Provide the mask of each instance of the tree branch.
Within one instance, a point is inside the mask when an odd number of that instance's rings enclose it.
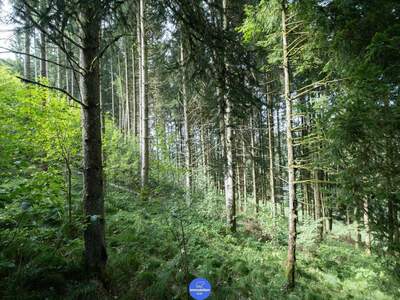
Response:
[[[113,38],[99,53],[91,63],[90,69],[95,63],[95,62],[101,58],[110,46],[111,46],[116,42],[122,37],[124,36],[124,33]]]
[[[12,53],[27,56],[43,61],[59,66],[67,69],[74,70],[82,75],[84,74],[72,67],[65,65],[59,63],[51,60],[45,59],[35,55],[19,51],[18,51],[3,47],[0,46],[0,50],[1,49],[5,50],[5,52],[0,52],[1,53]]]
[[[56,90],[63,93],[69,97],[72,100],[82,106],[86,108],[88,108],[88,106],[73,96],[68,92],[65,90],[64,89],[53,86],[46,85],[39,82],[30,80],[25,78],[19,77],[21,76],[16,76],[17,78],[26,83],[37,85],[42,87],[54,90]]]

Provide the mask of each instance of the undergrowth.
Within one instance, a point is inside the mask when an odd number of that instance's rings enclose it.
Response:
[[[314,222],[305,220],[300,227],[298,262],[298,285],[292,293],[285,291],[286,220],[280,217],[274,224],[268,211],[261,211],[257,222],[252,214],[243,212],[238,217],[238,233],[230,234],[224,224],[223,215],[217,213],[223,205],[222,197],[211,192],[204,195],[195,195],[189,208],[185,204],[183,192],[168,186],[156,192],[157,196],[144,202],[132,193],[108,186],[107,202],[107,239],[109,254],[107,291],[98,283],[85,276],[82,266],[82,253],[83,245],[79,226],[75,226],[75,232],[65,235],[66,228],[62,218],[46,221],[62,203],[41,207],[41,215],[36,214],[34,207],[22,212],[18,206],[1,211],[0,219],[2,228],[1,235],[0,277],[0,297],[7,299],[187,299],[187,283],[195,277],[206,277],[212,284],[212,299],[396,299],[400,297],[399,282],[388,259],[365,255],[363,250],[339,240],[333,231],[318,247],[313,241]],[[18,225],[13,219],[25,219]]]

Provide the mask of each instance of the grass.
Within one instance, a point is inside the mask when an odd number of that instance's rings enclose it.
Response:
[[[20,251],[18,255],[7,250],[1,251],[0,262],[0,297],[7,299],[187,299],[186,286],[195,277],[206,277],[212,285],[212,299],[400,299],[399,277],[394,274],[396,263],[387,258],[365,255],[364,251],[342,240],[342,235],[346,233],[345,226],[339,222],[334,224],[334,230],[319,246],[314,243],[315,222],[306,220],[300,224],[299,249],[297,256],[297,287],[289,294],[285,289],[286,227],[287,219],[281,218],[274,224],[267,210],[261,213],[257,222],[250,213],[241,213],[238,217],[238,232],[230,235],[224,224],[222,197],[211,193],[193,198],[193,206],[189,209],[184,205],[184,193],[171,186],[166,186],[153,193],[158,195],[145,202],[125,190],[109,187],[107,198],[107,216],[108,272],[109,288],[106,290],[86,276],[81,266],[83,244],[78,230],[75,237],[59,239],[61,231],[52,227],[46,231],[43,226],[32,233],[20,230],[11,246]]]

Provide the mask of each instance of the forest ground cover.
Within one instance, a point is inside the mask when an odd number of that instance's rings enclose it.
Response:
[[[81,266],[83,242],[79,234],[73,234],[59,241],[65,227],[45,225],[46,219],[56,208],[63,212],[63,205],[56,207],[41,208],[40,214],[29,212],[29,221],[22,227],[2,232],[2,242],[3,248],[1,257],[2,297],[6,299],[94,299],[186,299],[186,282],[196,277],[205,277],[212,283],[213,289],[212,299],[396,299],[400,296],[398,274],[396,275],[396,263],[385,257],[367,256],[364,251],[345,241],[347,232],[339,223],[334,225],[337,229],[318,246],[312,241],[316,226],[313,222],[303,223],[300,229],[298,260],[299,284],[292,293],[287,294],[285,288],[286,220],[282,220],[275,226],[265,226],[270,218],[267,212],[260,214],[261,226],[245,222],[250,217],[242,214],[238,232],[234,235],[227,232],[222,215],[215,214],[215,205],[223,205],[219,195],[207,194],[208,206],[194,204],[190,210],[177,206],[177,195],[172,190],[166,189],[149,203],[144,203],[131,193],[110,188],[107,199],[107,234],[110,260],[109,264],[107,290],[86,276]],[[11,210],[2,213],[1,220],[3,225]],[[63,214],[57,219],[62,224]],[[186,240],[182,242],[183,232]]]

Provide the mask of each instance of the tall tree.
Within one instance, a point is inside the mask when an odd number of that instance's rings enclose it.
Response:
[[[83,144],[84,166],[83,172],[84,178],[84,186],[83,197],[86,219],[88,223],[84,233],[85,239],[85,256],[87,265],[95,274],[103,275],[107,260],[107,256],[105,240],[105,227],[104,204],[103,181],[102,151],[101,130],[100,99],[100,82],[99,65],[101,18],[102,1],[91,1],[90,3],[83,0],[80,4],[80,21],[82,33],[81,64],[84,71],[81,84],[82,100],[84,106],[82,106]]]
[[[284,95],[286,110],[286,137],[287,155],[288,177],[289,214],[289,228],[288,247],[287,270],[288,287],[290,288],[294,287],[295,281],[296,249],[296,245],[297,231],[296,227],[297,223],[297,204],[295,190],[295,180],[294,157],[292,127],[292,101],[290,92],[289,61],[288,45],[287,38],[288,34],[287,25],[287,2],[284,0],[282,3],[281,15],[282,13],[282,43],[284,83]]]
[[[229,92],[229,81],[227,77],[224,78],[224,82],[225,80],[223,93],[224,109],[223,113],[225,134],[224,133],[225,143],[225,164],[224,175],[225,197],[227,216],[227,223],[229,228],[232,232],[236,232],[236,211],[234,187],[234,173],[233,150],[233,125],[232,114],[233,104]],[[228,29],[228,0],[223,0],[222,5],[223,30],[225,33]],[[223,57],[224,70],[225,76],[229,66],[224,56]]]
[[[148,106],[148,76],[147,53],[147,45],[146,34],[147,30],[145,20],[146,4],[146,0],[139,0],[139,11],[140,33],[139,37],[140,53],[140,74],[141,78],[140,83],[140,121],[141,125],[140,128],[141,132],[140,137],[141,173],[141,184],[142,188],[146,188],[148,186],[149,168],[149,132],[148,115],[149,111]]]
[[[187,75],[185,51],[185,45],[184,34],[182,30],[181,32],[180,55],[181,68],[182,76],[182,98],[183,110],[184,132],[184,140],[185,172],[185,185],[187,192],[187,202],[190,203],[190,194],[192,187],[192,157],[190,139],[190,126],[189,121],[188,94],[187,79]]]
[[[29,18],[27,18],[25,22],[25,31],[24,29],[25,37],[25,48],[24,50],[26,54],[25,56],[24,63],[24,77],[28,79],[32,79],[31,60],[31,31],[32,33],[31,27],[31,23],[29,22]],[[29,7],[25,5],[26,15],[30,15]]]

